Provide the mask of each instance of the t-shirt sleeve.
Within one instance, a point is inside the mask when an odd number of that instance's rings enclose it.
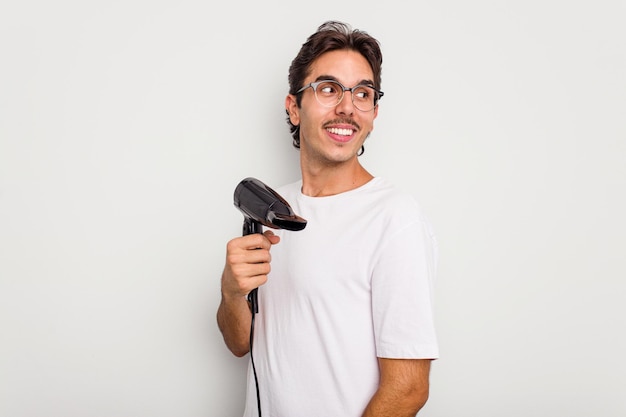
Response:
[[[437,253],[437,242],[429,225],[421,220],[417,220],[386,236],[377,255],[372,274],[372,299],[373,321],[376,343],[377,356],[383,358],[410,359],[435,359],[439,356],[437,339],[435,330],[433,308],[433,281],[436,275]]]

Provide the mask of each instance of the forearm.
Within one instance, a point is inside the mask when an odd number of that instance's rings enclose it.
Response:
[[[390,390],[383,389],[379,389],[372,398],[369,403],[362,416],[365,417],[415,417],[418,412],[424,405],[428,398],[428,392],[414,393],[394,392]]]
[[[379,358],[380,378],[379,386],[361,417],[414,417],[427,401],[429,394],[429,382],[430,360],[400,360]]]
[[[246,298],[240,297],[231,300],[223,295],[217,314],[217,318],[218,326],[223,336],[226,345],[233,354],[239,357],[244,356],[249,350],[249,341],[251,322],[251,312]]]

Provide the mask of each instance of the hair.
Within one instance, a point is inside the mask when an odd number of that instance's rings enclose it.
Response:
[[[309,74],[312,63],[324,53],[337,50],[352,50],[361,54],[368,62],[373,72],[374,80],[374,86],[377,90],[381,90],[382,54],[379,42],[367,33],[357,29],[352,29],[350,25],[336,21],[327,21],[318,27],[317,31],[311,35],[302,46],[299,52],[290,65],[288,76],[290,94],[296,95],[296,106],[301,107],[302,95],[296,93],[302,86],[305,79]],[[292,123],[287,113],[287,120],[293,140],[293,147],[300,148],[300,128]]]

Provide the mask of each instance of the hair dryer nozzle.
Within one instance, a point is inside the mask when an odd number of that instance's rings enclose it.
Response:
[[[304,229],[306,225],[307,221],[294,213],[287,201],[272,189],[257,179],[249,177],[241,181],[236,188],[234,194],[234,205],[247,217],[270,228],[297,231]]]

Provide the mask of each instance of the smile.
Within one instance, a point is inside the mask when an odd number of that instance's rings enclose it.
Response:
[[[342,136],[351,136],[354,132],[355,131],[351,129],[341,128],[328,128],[326,129],[329,133]]]

